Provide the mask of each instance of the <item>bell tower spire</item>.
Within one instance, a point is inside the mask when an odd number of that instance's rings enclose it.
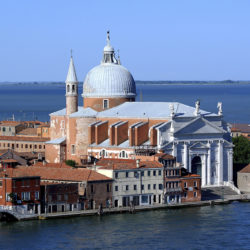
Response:
[[[74,64],[72,53],[72,49],[71,52],[71,54],[69,67],[67,77],[65,82],[66,84],[66,111],[67,115],[71,115],[70,114],[78,111],[78,82]]]

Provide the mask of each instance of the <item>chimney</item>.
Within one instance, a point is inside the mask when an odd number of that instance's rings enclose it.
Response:
[[[136,167],[139,168],[140,166],[140,159],[137,159],[136,162]]]

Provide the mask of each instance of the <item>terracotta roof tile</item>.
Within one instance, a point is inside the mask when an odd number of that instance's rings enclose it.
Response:
[[[248,165],[243,168],[243,169],[238,172],[242,173],[250,173],[250,164],[248,164]]]
[[[40,176],[42,180],[46,180],[67,181],[74,181],[78,182],[83,181],[99,181],[112,180],[112,179],[105,176],[92,170],[86,169],[59,168],[45,167],[33,167],[19,166],[14,169],[7,169],[6,173],[10,175],[12,177],[35,176]]]
[[[22,130],[16,135],[33,135],[31,136],[37,135],[37,129],[35,128],[27,128]]]
[[[130,159],[119,159],[105,158],[103,159],[102,159],[96,163],[97,166],[101,166],[100,169],[108,169],[119,170],[137,169],[136,162],[136,160]],[[140,161],[139,167],[140,169],[147,168],[162,168],[163,166],[164,165],[157,161]]]
[[[31,141],[34,142],[32,141],[39,142],[44,142],[50,140],[50,138],[33,137],[15,136],[0,136],[0,140],[9,141],[27,141],[27,142]]]

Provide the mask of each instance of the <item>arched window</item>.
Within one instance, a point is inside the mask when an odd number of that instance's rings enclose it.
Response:
[[[122,150],[119,155],[119,158],[128,158],[128,153],[127,155],[126,151]]]
[[[72,85],[72,92],[75,92],[75,85]]]
[[[102,149],[100,152],[100,158],[103,158],[107,156],[107,153],[105,149]]]
[[[70,92],[70,87],[71,86],[67,85],[67,92]]]

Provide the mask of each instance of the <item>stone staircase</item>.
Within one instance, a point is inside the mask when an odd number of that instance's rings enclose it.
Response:
[[[206,187],[202,188],[202,200],[211,200],[222,199],[226,199],[239,194],[230,187],[228,186],[220,186],[216,187]]]

